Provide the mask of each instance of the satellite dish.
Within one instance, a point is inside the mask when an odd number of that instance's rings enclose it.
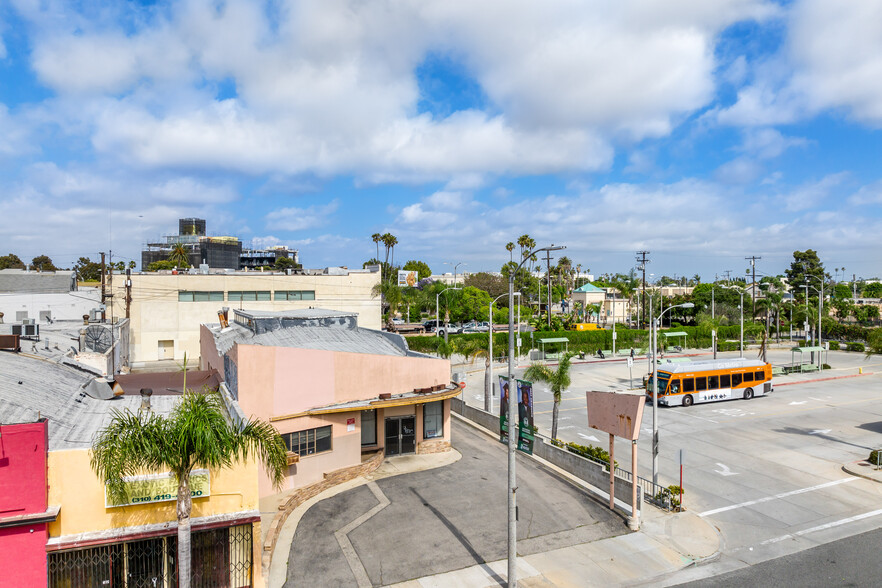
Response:
[[[84,388],[84,392],[90,397],[101,400],[108,400],[114,397],[113,392],[107,380],[101,378],[97,378],[90,381]]]
[[[95,352],[103,353],[110,349],[111,343],[111,338],[109,330],[99,325],[91,325],[85,329],[85,344],[87,348]]]

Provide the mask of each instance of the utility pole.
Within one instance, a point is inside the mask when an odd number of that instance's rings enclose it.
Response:
[[[105,257],[105,252],[100,252],[101,260],[101,305],[105,308],[106,297],[105,276],[106,272]],[[105,312],[102,307],[102,322],[105,320]]]
[[[727,285],[730,285],[730,275],[732,270],[725,270],[726,276]]]
[[[126,293],[125,299],[126,309],[126,319],[130,319],[130,310],[132,299],[132,287],[131,272],[131,268],[127,268],[126,273],[126,279],[125,283]]]
[[[646,256],[651,252],[647,251],[638,251],[636,260],[640,264],[637,269],[642,271],[642,296],[641,300],[642,316],[642,320],[645,321],[646,309],[645,305],[646,301],[646,263],[650,261]],[[638,325],[642,324],[641,321],[641,316],[638,312]]]
[[[551,325],[551,304],[552,300],[551,291],[551,282],[550,263],[551,259],[549,251],[546,251],[547,273],[548,278],[548,282],[547,313],[547,323],[550,329]]]
[[[755,319],[756,309],[756,282],[755,278],[756,274],[755,262],[763,258],[756,256],[752,256],[750,257],[746,257],[745,259],[750,261],[751,265],[752,273],[752,311],[751,320]]]

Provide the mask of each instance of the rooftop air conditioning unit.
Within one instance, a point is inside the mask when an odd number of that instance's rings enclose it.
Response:
[[[102,310],[99,308],[92,308],[89,313],[91,322],[96,322],[101,320],[102,316]]]
[[[30,337],[35,338],[39,336],[39,326],[34,324],[27,324],[23,325],[23,331],[24,331],[22,335],[25,337]]]
[[[35,323],[35,319],[31,318],[26,318],[22,320],[22,324],[25,325],[34,325]]]

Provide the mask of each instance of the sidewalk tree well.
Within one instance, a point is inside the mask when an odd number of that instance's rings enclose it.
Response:
[[[234,463],[256,458],[263,464],[275,487],[280,489],[287,469],[285,445],[275,428],[268,423],[255,419],[236,426],[228,421],[222,399],[218,392],[202,393],[186,391],[168,417],[149,412],[136,414],[130,411],[113,410],[111,422],[95,436],[91,451],[91,466],[101,480],[105,480],[111,495],[120,498],[125,496],[124,476],[171,471],[178,483],[177,506],[178,534],[178,575],[180,587],[189,587],[191,575],[190,517],[192,508],[190,476],[193,469],[206,468],[212,471],[231,467]]]
[[[536,382],[543,382],[548,384],[551,390],[554,399],[552,420],[552,430],[551,435],[552,439],[557,439],[559,412],[559,408],[563,391],[570,386],[571,382],[570,370],[573,353],[569,352],[564,354],[560,359],[557,368],[553,369],[549,366],[541,364],[534,364],[527,368],[523,376],[525,380]]]

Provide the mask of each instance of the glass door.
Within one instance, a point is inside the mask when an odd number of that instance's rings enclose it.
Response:
[[[401,427],[400,426],[401,422],[399,418],[385,418],[385,455],[388,456],[398,455],[401,453],[400,432]]]
[[[415,416],[401,417],[401,441],[400,452],[403,454],[411,454],[415,452]]]

